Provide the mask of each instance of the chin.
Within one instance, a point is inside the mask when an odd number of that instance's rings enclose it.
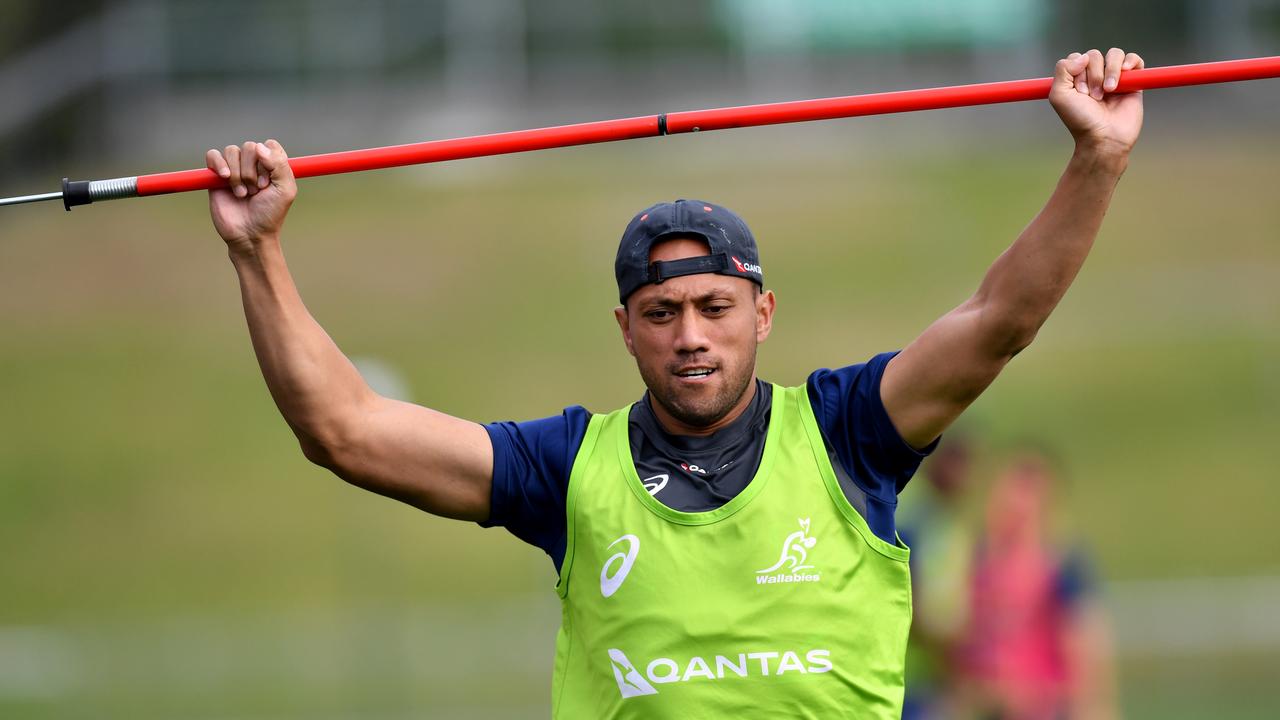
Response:
[[[695,427],[712,425],[723,418],[734,408],[741,396],[729,397],[729,392],[723,387],[709,387],[695,394],[686,390],[673,390],[660,396],[655,393],[655,398],[675,417],[682,422]]]

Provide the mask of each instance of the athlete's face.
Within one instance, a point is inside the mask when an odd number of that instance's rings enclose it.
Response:
[[[769,336],[775,303],[772,291],[760,292],[755,284],[747,279],[716,274],[698,274],[672,278],[660,284],[644,285],[630,296],[625,307],[614,310],[628,351],[636,358],[638,369],[655,403],[655,410],[670,430],[692,434],[710,433],[735,419],[751,401],[757,345]],[[689,238],[674,238],[654,245],[649,262],[673,260],[709,254],[705,242]]]

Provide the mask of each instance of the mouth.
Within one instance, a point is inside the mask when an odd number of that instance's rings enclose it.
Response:
[[[715,368],[698,366],[700,367],[687,367],[677,370],[674,374],[682,383],[700,383],[708,381],[711,376],[717,372]]]

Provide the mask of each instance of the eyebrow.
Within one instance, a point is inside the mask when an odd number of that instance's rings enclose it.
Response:
[[[695,303],[699,304],[718,299],[725,299],[732,300],[732,290],[728,287],[717,287],[690,299]],[[666,306],[677,306],[686,301],[683,299],[677,299],[670,296],[662,296],[644,303],[645,305]]]

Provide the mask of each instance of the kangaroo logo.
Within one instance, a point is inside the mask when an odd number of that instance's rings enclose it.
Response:
[[[813,569],[813,565],[806,564],[807,558],[807,551],[816,545],[816,538],[810,536],[810,518],[798,519],[801,530],[791,533],[784,541],[780,557],[776,563],[768,568],[756,571],[761,575],[777,572],[794,573],[807,569]]]

